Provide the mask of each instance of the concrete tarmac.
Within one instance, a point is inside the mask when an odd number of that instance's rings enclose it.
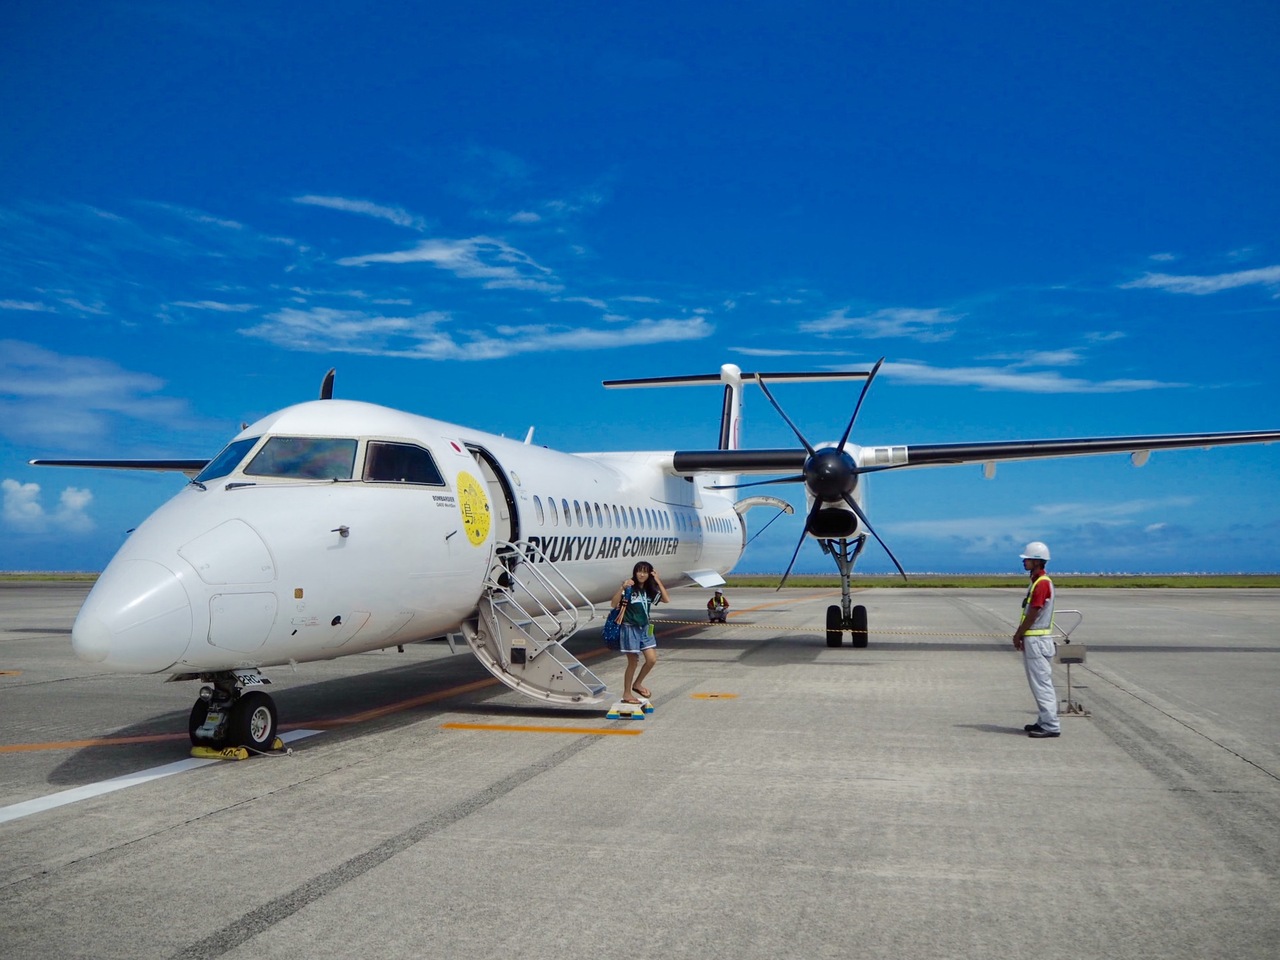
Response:
[[[759,958],[1267,958],[1280,950],[1280,590],[1061,590],[1058,605],[1085,613],[1072,638],[1089,646],[1086,663],[1072,667],[1072,696],[1090,715],[1065,717],[1059,740],[1029,740],[1021,730],[1035,715],[1019,659],[1008,642],[1022,590],[871,589],[857,595],[870,611],[871,647],[828,649],[821,628],[837,590],[732,590],[729,624],[705,626],[704,592],[676,590],[659,634],[661,660],[650,681],[658,708],[648,719],[607,721],[602,710],[542,709],[494,682],[472,658],[436,643],[269,671],[283,727],[321,731],[293,742],[291,755],[205,765],[35,812],[30,807],[187,758],[186,719],[198,685],[103,674],[73,658],[68,636],[85,584],[0,584],[0,956],[7,958],[594,958],[629,956]],[[606,681],[621,684],[622,658],[602,653],[594,630],[573,642]]]

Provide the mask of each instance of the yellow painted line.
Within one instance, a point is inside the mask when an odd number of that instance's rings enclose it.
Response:
[[[0,670],[0,676],[18,676],[23,672],[20,670]]]
[[[642,730],[635,729],[613,728],[559,727],[547,726],[469,723],[443,723],[441,729],[498,731],[509,732],[527,732],[608,736],[612,735],[633,736],[641,734]]]
[[[27,744],[0,745],[0,754],[48,750],[73,749],[88,747],[154,743],[175,740],[189,740],[189,734],[184,732],[175,734],[162,734],[112,738],[96,738],[80,740]]]
[[[696,693],[689,695],[694,699],[733,699],[738,697],[737,693],[708,692],[704,693]]]

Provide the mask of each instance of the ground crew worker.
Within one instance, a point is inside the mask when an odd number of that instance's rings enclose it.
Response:
[[[721,590],[717,589],[711,599],[707,602],[708,618],[710,623],[725,623],[729,606],[729,602],[724,596]]]
[[[1023,612],[1021,620],[1013,636],[1013,647],[1022,653],[1027,680],[1038,709],[1037,720],[1023,728],[1031,738],[1056,738],[1060,736],[1058,701],[1053,684],[1052,666],[1055,649],[1053,637],[1054,586],[1045,571],[1050,555],[1047,545],[1037,540],[1027,544],[1021,556],[1024,568],[1029,573],[1030,583],[1022,604]]]

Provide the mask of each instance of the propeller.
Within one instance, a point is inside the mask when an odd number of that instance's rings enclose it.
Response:
[[[844,448],[872,382],[884,362],[882,357],[874,366],[865,381],[851,417],[837,445],[816,450],[771,393],[761,375],[756,376],[757,382],[773,407],[792,430],[808,454],[800,475],[743,484],[739,486],[753,486],[767,484],[804,482],[813,501],[794,552],[779,585],[780,590],[788,578],[811,526],[826,505],[841,502],[847,505],[857,517],[862,527],[870,533],[881,546],[905,579],[905,570],[892,552],[872,526],[865,512],[853,496],[860,475],[892,468],[897,465],[861,467]]]

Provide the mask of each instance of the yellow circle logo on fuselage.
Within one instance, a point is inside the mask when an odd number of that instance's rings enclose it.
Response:
[[[485,542],[489,533],[491,521],[491,511],[484,485],[469,473],[462,471],[457,477],[458,502],[465,530],[469,541],[475,546],[479,546]]]

